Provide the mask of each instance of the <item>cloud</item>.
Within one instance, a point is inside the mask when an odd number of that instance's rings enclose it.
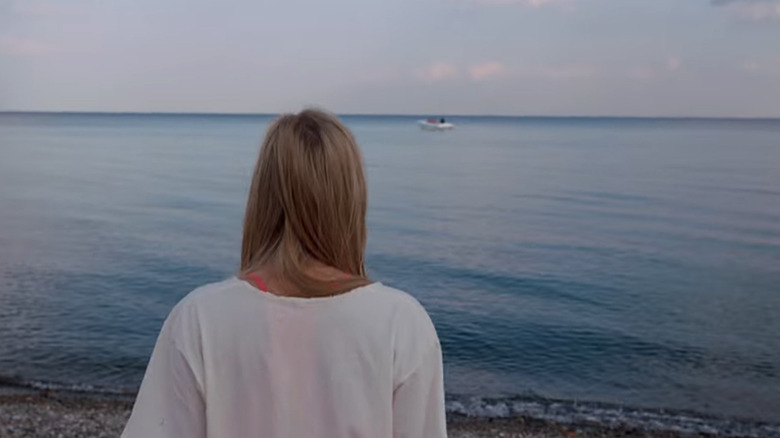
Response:
[[[518,4],[523,5],[528,7],[537,8],[554,4],[559,3],[565,3],[571,0],[475,0],[479,3],[488,4]]]
[[[419,77],[426,81],[435,82],[449,80],[459,76],[457,67],[451,64],[443,62],[435,62],[417,72]]]
[[[657,74],[654,69],[647,67],[635,67],[630,70],[629,75],[632,78],[639,81],[649,81],[655,79]]]
[[[680,57],[672,56],[667,59],[666,67],[669,72],[675,72],[681,69],[683,65],[683,61]]]
[[[12,4],[12,11],[16,14],[24,16],[39,17],[44,17],[57,15],[60,9],[55,5],[49,3],[33,2],[16,2]]]
[[[780,73],[780,57],[772,56],[762,56],[755,58],[746,58],[737,66],[742,70],[748,72],[759,72],[759,71],[775,75],[776,74]]]
[[[539,77],[550,80],[563,80],[578,79],[592,76],[596,73],[596,69],[592,65],[578,64],[569,64],[565,65],[538,65],[526,68],[524,72],[530,76]]]
[[[747,60],[747,61],[742,62],[741,67],[743,70],[751,72],[756,71],[760,68],[760,65],[757,61],[753,60]]]
[[[67,15],[85,14],[88,10],[86,4],[68,2],[68,3],[46,1],[34,0],[13,0],[7,2],[11,12],[19,16],[40,18],[47,17],[55,17]]]
[[[378,67],[370,68],[361,72],[356,72],[355,76],[359,82],[370,84],[379,84],[392,82],[400,77],[405,75],[397,68],[382,66],[376,66]]]
[[[0,55],[23,56],[36,56],[48,54],[55,51],[55,47],[47,43],[28,38],[23,38],[9,35],[0,36]]]
[[[553,9],[559,12],[572,13],[577,10],[577,0],[460,0],[470,4],[481,6],[518,6],[530,9],[538,10],[545,9]]]
[[[532,64],[517,66],[511,69],[499,61],[487,61],[469,66],[463,73],[469,79],[475,82],[481,82],[506,77],[512,77],[539,78],[549,80],[574,80],[593,76],[598,72],[594,66],[586,64],[568,64],[560,65]],[[461,71],[456,65],[442,62],[435,62],[423,69],[418,70],[417,77],[428,82],[437,82],[462,78]]]
[[[685,62],[680,56],[670,56],[664,61],[658,60],[642,65],[635,65],[625,70],[623,74],[634,80],[644,82],[652,81],[657,79],[660,80],[672,77],[683,69]]]
[[[483,81],[488,79],[502,76],[506,74],[507,70],[503,64],[497,61],[491,61],[471,66],[468,71],[470,78],[475,81]]]
[[[711,0],[712,5],[718,7],[723,7],[739,18],[752,21],[780,20],[780,0]]]

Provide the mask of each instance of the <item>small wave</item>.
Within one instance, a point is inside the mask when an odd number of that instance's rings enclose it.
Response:
[[[482,418],[498,418],[527,417],[564,424],[590,423],[611,428],[626,427],[644,430],[667,431],[689,434],[705,434],[718,436],[780,438],[780,424],[776,424],[747,420],[721,418],[689,412],[657,409],[641,409],[601,403],[550,399],[534,395],[526,395],[506,398],[448,396],[446,408],[448,415]],[[137,391],[129,388],[28,380],[16,376],[0,374],[0,390],[4,387],[14,389],[55,393],[60,396],[131,399],[136,396]]]
[[[62,393],[74,395],[95,396],[109,396],[134,397],[138,391],[129,388],[115,387],[110,387],[86,384],[81,383],[77,384],[32,380],[26,380],[17,376],[0,374],[0,387],[4,387],[33,390],[37,391]]]
[[[600,403],[545,399],[537,396],[526,396],[498,399],[475,397],[449,397],[447,403],[447,414],[471,417],[504,418],[521,416],[567,424],[580,423],[592,423],[613,428],[620,427],[627,427],[645,430],[668,431],[690,434],[702,434],[727,436],[780,438],[780,424],[772,424],[746,420],[727,419],[707,416],[689,412],[631,408]]]

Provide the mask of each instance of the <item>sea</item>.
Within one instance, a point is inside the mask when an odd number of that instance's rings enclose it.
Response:
[[[525,415],[562,421],[586,421],[729,435],[780,436],[780,120],[487,117],[448,117],[457,127],[449,132],[422,131],[412,116],[347,116],[342,116],[363,149],[369,187],[367,266],[373,279],[410,292],[428,309],[443,345],[448,412],[454,415],[483,417]],[[106,394],[130,394],[137,389],[161,324],[173,305],[195,287],[235,275],[238,266],[242,219],[250,176],[271,115],[2,113],[0,117],[0,381],[6,386]]]

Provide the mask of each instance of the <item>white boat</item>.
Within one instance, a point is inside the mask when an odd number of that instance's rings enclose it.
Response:
[[[429,119],[425,120],[421,120],[417,122],[423,130],[440,131],[446,130],[450,130],[454,128],[454,124],[434,119]]]

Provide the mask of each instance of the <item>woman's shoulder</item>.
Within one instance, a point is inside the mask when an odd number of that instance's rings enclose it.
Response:
[[[283,297],[260,292],[242,280],[234,277],[222,281],[208,284],[197,288],[188,294],[176,305],[171,313],[171,318],[184,317],[205,318],[222,317],[228,315],[242,314],[251,308],[264,308],[268,306],[282,306],[287,308],[320,309],[324,312],[334,311],[342,315],[348,314],[361,315],[378,323],[383,321],[404,332],[408,331],[415,336],[424,336],[429,333],[435,339],[435,329],[427,312],[418,299],[408,293],[390,286],[377,282],[366,285],[340,295],[321,298],[305,298]]]
[[[166,323],[174,326],[189,325],[199,325],[199,321],[204,318],[210,319],[216,316],[228,314],[231,307],[240,307],[245,304],[249,298],[250,292],[241,285],[241,281],[233,277],[221,281],[207,284],[199,287],[186,294],[172,309],[166,319]]]
[[[181,305],[197,305],[205,302],[216,301],[222,301],[229,294],[244,295],[247,291],[245,286],[242,281],[235,277],[231,277],[220,281],[206,284],[196,288],[187,294],[179,303]]]
[[[411,318],[418,318],[425,322],[431,322],[426,310],[419,300],[409,293],[381,283],[374,283],[368,287],[372,288],[375,293],[374,295],[394,308],[404,316]]]
[[[385,302],[376,303],[391,311],[396,340],[400,346],[409,345],[421,351],[437,346],[439,342],[434,325],[427,311],[418,299],[409,293],[376,282],[376,295],[381,297]]]

